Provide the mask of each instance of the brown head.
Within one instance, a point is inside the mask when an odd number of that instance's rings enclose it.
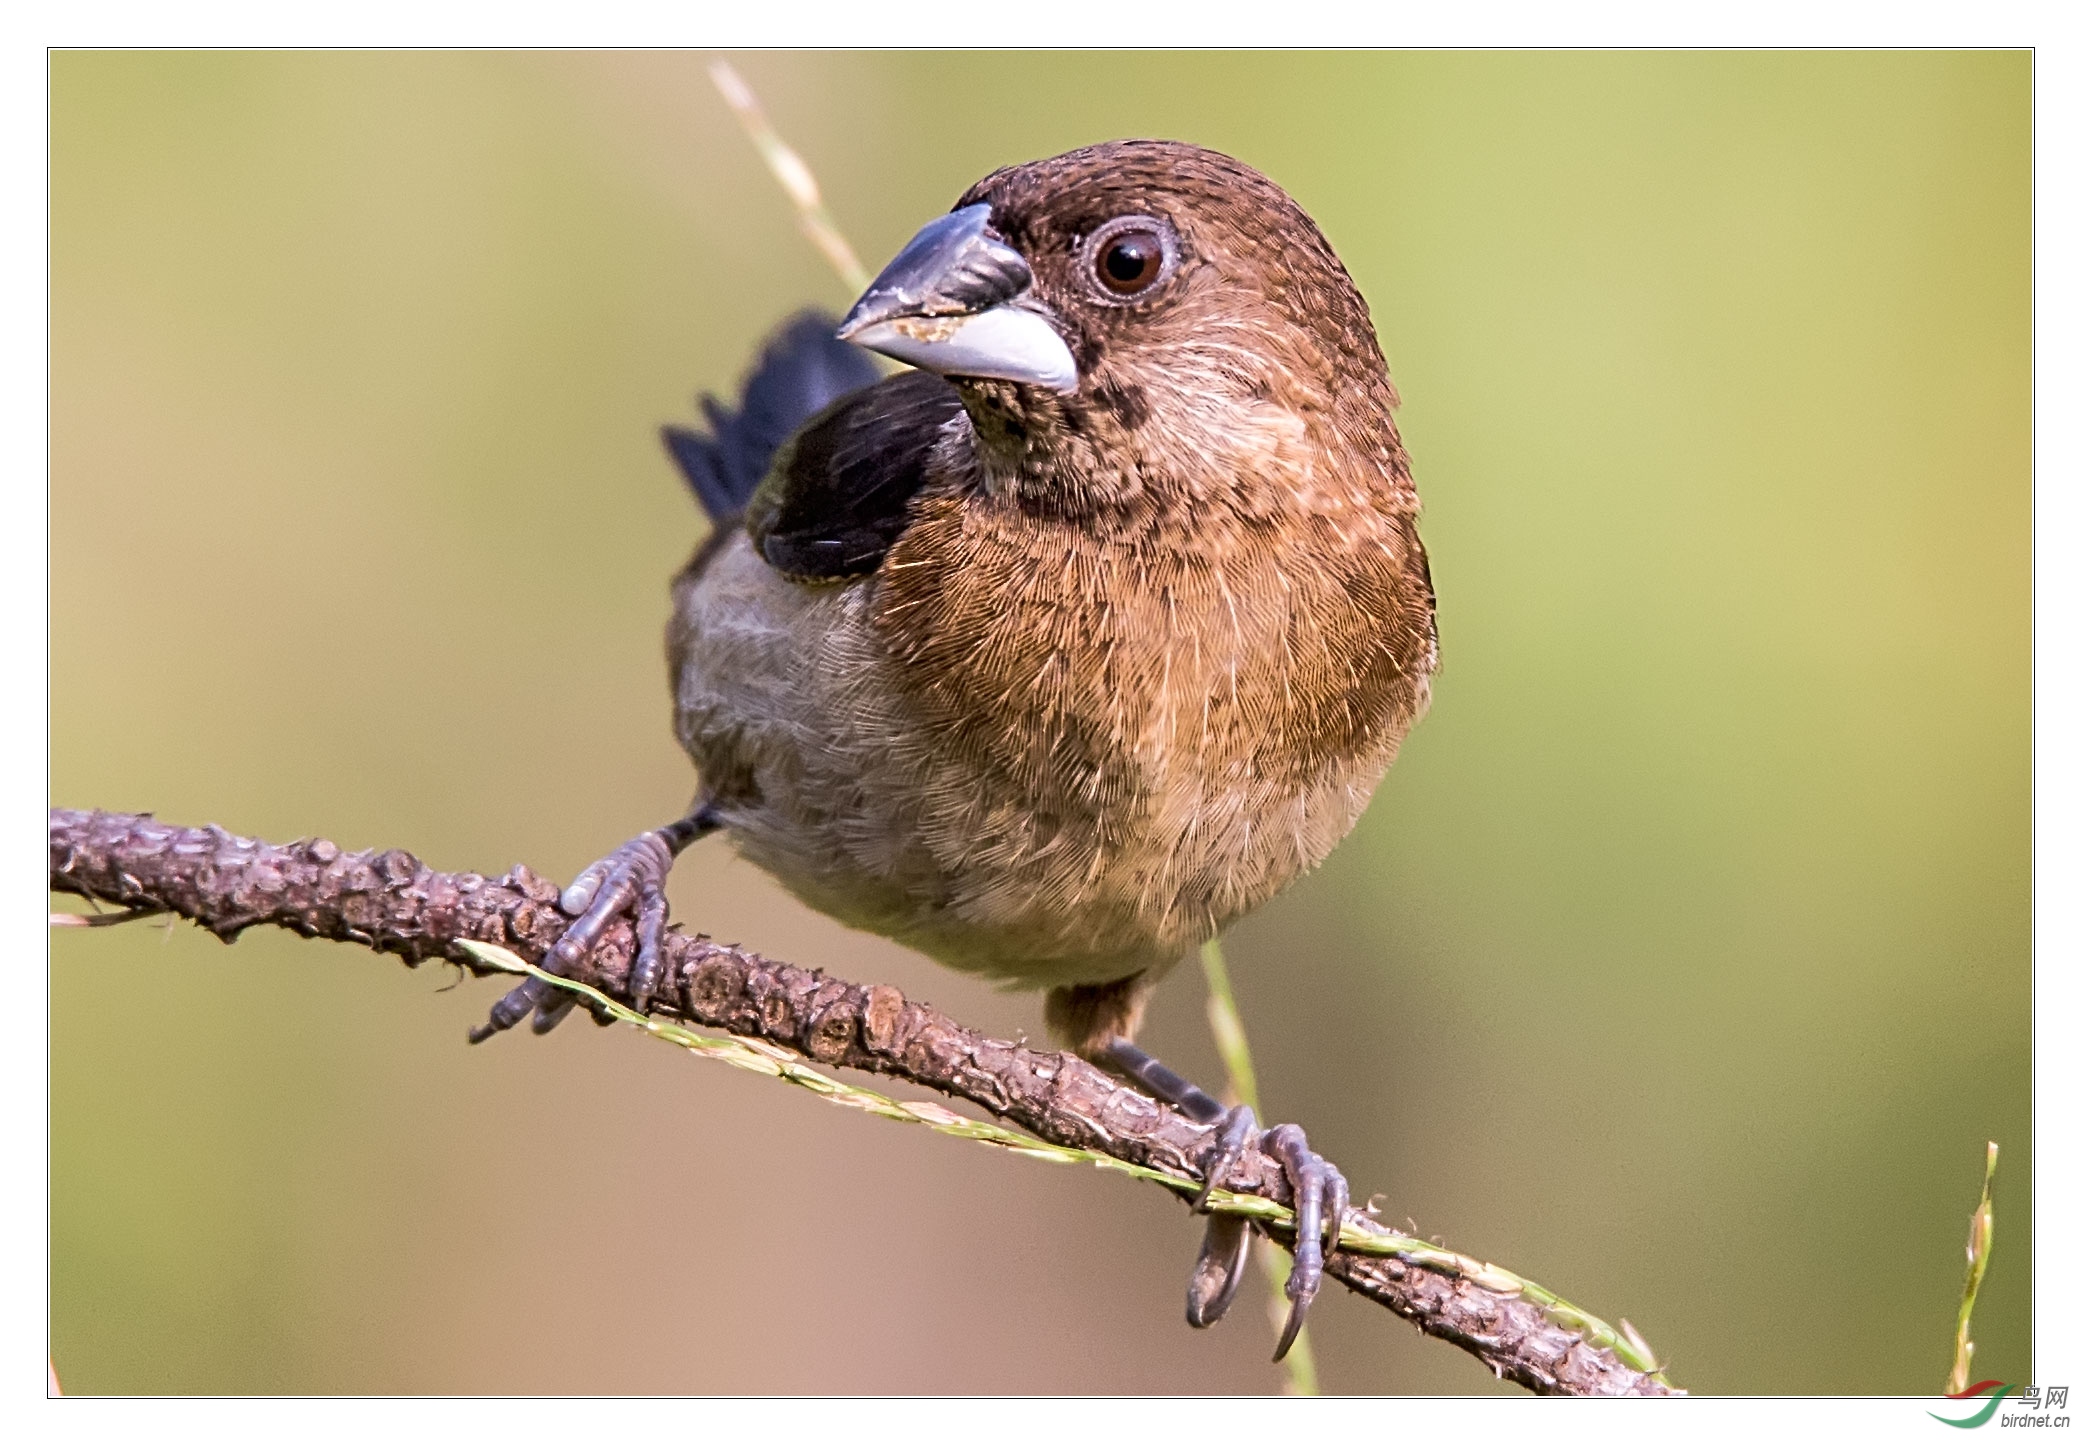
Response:
[[[966,191],[950,214],[927,227],[862,298],[840,334],[954,380],[975,422],[990,484],[1032,506],[1077,513],[1157,502],[1223,506],[1254,516],[1327,486],[1344,506],[1356,489],[1393,511],[1414,511],[1416,498],[1390,412],[1397,400],[1363,300],[1315,223],[1276,184],[1229,156],[1178,142],[1126,139],[996,171]]]

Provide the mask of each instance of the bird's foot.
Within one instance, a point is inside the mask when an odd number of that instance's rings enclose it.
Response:
[[[541,961],[543,970],[570,978],[613,922],[634,909],[637,949],[624,991],[633,1009],[646,1013],[664,971],[662,940],[669,913],[664,884],[679,853],[690,843],[719,825],[712,816],[700,810],[672,824],[640,835],[583,870],[561,894],[558,906],[574,920]],[[531,975],[496,1002],[485,1023],[470,1032],[474,1044],[510,1029],[533,1013],[533,1030],[540,1035],[555,1027],[579,1001],[578,996]],[[603,1024],[611,1020],[596,1008],[595,1017]]]
[[[1252,1109],[1241,1104],[1225,1108],[1217,1100],[1126,1039],[1117,1036],[1092,1052],[1093,1060],[1137,1082],[1196,1121],[1215,1127],[1215,1137],[1200,1162],[1203,1185],[1193,1207],[1204,1214],[1212,1193],[1252,1143],[1280,1162],[1291,1186],[1296,1227],[1293,1262],[1285,1290],[1291,1308],[1273,1359],[1282,1360],[1294,1343],[1320,1287],[1326,1251],[1334,1249],[1349,1205],[1349,1188],[1343,1173],[1311,1148],[1301,1127],[1286,1123],[1260,1132]],[[1188,1287],[1187,1320],[1194,1327],[1210,1326],[1224,1315],[1241,1283],[1248,1252],[1249,1225],[1241,1216],[1211,1215]]]
[[[1217,1135],[1202,1162],[1203,1187],[1194,1207],[1204,1212],[1211,1194],[1254,1139],[1263,1152],[1279,1160],[1292,1188],[1295,1223],[1293,1262],[1284,1291],[1291,1305],[1273,1359],[1284,1359],[1298,1335],[1321,1285],[1326,1250],[1334,1250],[1350,1200],[1348,1183],[1340,1170],[1310,1147],[1299,1125],[1282,1124],[1260,1132],[1250,1107],[1236,1104],[1215,1120]],[[1212,1216],[1188,1288],[1187,1319],[1195,1328],[1211,1325],[1225,1313],[1240,1283],[1247,1254],[1249,1229],[1242,1217]]]

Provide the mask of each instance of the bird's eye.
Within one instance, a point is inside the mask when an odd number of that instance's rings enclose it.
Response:
[[[1115,235],[1104,246],[1098,258],[1097,268],[1100,281],[1108,290],[1120,295],[1133,295],[1146,289],[1157,279],[1163,268],[1163,241],[1154,231],[1132,230]]]
[[[1176,266],[1178,241],[1168,222],[1145,214],[1113,218],[1083,242],[1084,266],[1099,295],[1109,300],[1128,301],[1141,298],[1169,276]]]

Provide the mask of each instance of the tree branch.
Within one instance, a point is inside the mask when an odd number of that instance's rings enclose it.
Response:
[[[413,965],[438,957],[480,974],[493,971],[465,942],[500,945],[531,965],[540,961],[566,927],[555,886],[521,865],[499,878],[434,871],[403,850],[349,853],[320,838],[278,846],[207,828],[176,827],[139,815],[52,809],[49,840],[52,889],[139,910],[171,910],[231,943],[245,928],[267,924],[398,955]],[[1050,1145],[1095,1153],[1162,1172],[1180,1194],[1198,1189],[1196,1168],[1211,1132],[1077,1058],[986,1037],[887,986],[858,985],[673,930],[666,939],[667,973],[653,1012],[801,1051],[817,1062],[898,1078],[980,1106]],[[1542,1394],[1672,1394],[1646,1345],[1626,1322],[1618,1331],[1508,1271],[1390,1231],[1354,1211],[1326,1269],[1354,1291],[1474,1355],[1498,1376]],[[617,995],[633,952],[632,929],[624,921],[611,928],[591,958],[587,984]],[[1289,1205],[1291,1194],[1277,1161],[1251,1148],[1227,1181],[1234,1191]],[[1291,1216],[1267,1217],[1252,1212],[1273,1237],[1291,1243]]]

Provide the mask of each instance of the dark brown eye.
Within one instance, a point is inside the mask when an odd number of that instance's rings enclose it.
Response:
[[[1143,291],[1157,280],[1163,269],[1164,253],[1162,238],[1152,230],[1126,230],[1108,239],[1100,249],[1096,265],[1098,279],[1107,290],[1117,295],[1128,296]]]

